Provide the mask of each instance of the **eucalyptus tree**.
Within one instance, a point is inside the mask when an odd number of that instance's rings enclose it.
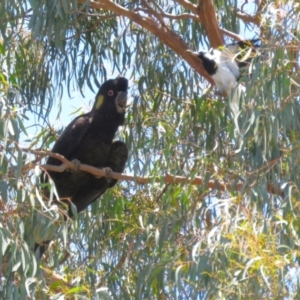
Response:
[[[47,299],[77,298],[84,299],[248,299],[299,298],[298,256],[299,250],[299,127],[299,5],[296,0],[290,2],[257,0],[253,3],[226,0],[218,1],[204,0],[144,1],[82,0],[40,1],[5,0],[0,3],[0,96],[1,104],[0,135],[1,139],[0,228],[1,298],[6,299]],[[130,153],[124,175],[117,185],[86,210],[71,220],[65,220],[65,209],[51,200],[55,195],[54,187],[42,185],[39,180],[40,168],[46,169],[44,158],[61,131],[56,131],[53,111],[59,115],[62,106],[65,110],[74,89],[84,96],[90,89],[95,95],[102,82],[119,74],[130,79],[131,104],[127,109],[126,124],[118,134],[126,143]],[[231,113],[226,95],[216,92],[212,78],[205,72],[200,59],[191,53],[200,49],[218,48],[226,43],[258,37],[263,41],[261,48],[239,80],[246,90],[235,117]],[[46,237],[54,240],[40,261],[33,251],[33,245]],[[44,188],[51,189],[50,201],[45,201],[41,193]],[[74,114],[83,113],[80,107]]]

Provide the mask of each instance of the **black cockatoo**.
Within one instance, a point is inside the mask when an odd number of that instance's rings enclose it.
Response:
[[[127,98],[128,79],[121,77],[107,81],[102,85],[96,97],[94,105],[91,111],[74,119],[66,128],[55,144],[52,150],[53,153],[59,153],[69,160],[78,162],[100,168],[109,168],[115,172],[123,172],[128,156],[128,151],[125,143],[118,141],[112,141],[119,126],[124,124]],[[85,209],[102,195],[107,189],[112,187],[116,184],[117,180],[105,177],[98,178],[87,172],[81,171],[69,172],[71,171],[57,172],[49,171],[48,173],[55,185],[60,200],[69,204],[69,209],[68,213],[71,218],[72,216],[70,201],[76,206],[78,213]],[[50,241],[47,241],[40,245],[36,245],[35,249],[40,248],[40,255],[41,257]],[[63,163],[55,158],[49,157],[46,163],[52,165],[60,165]],[[46,183],[47,179],[44,172],[41,176],[41,181]],[[45,189],[44,194],[47,198],[49,195],[49,191]]]

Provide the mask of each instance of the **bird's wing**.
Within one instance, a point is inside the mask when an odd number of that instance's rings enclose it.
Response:
[[[52,152],[61,154],[62,155],[67,158],[69,158],[69,157],[76,148],[82,139],[86,132],[89,126],[92,121],[92,115],[89,113],[86,114],[78,117],[73,120],[66,128],[62,134],[56,142],[52,150]]]
[[[236,57],[235,56],[229,49],[225,48],[221,51],[220,62],[225,64],[235,77],[237,79],[239,78],[240,74],[239,68],[235,60]]]
[[[126,162],[127,162],[128,156],[128,151],[127,147],[125,143],[121,141],[114,141],[111,147],[110,153],[107,164],[107,167],[109,167],[115,172],[121,173],[124,171]],[[109,187],[111,188],[112,187],[116,184],[117,180],[111,179],[109,183]]]
[[[77,191],[77,192],[72,198],[72,202],[76,205],[78,213],[87,208],[87,206],[96,201],[107,189],[112,187],[116,184],[118,180],[110,178],[108,179],[104,177],[99,178],[93,177],[89,181],[84,187]],[[109,156],[105,166],[111,168],[113,172],[123,173],[128,156],[128,150],[125,143],[120,141],[116,141],[112,143]],[[73,211],[69,210],[69,216],[72,216],[72,212]]]

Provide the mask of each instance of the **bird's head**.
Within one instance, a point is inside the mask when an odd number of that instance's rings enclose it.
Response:
[[[126,109],[127,99],[128,80],[123,77],[118,77],[115,79],[110,79],[103,83],[96,97],[96,100],[93,109],[94,110],[105,112],[105,114],[114,114],[116,113],[120,115],[125,114]]]
[[[202,63],[204,68],[207,72],[211,76],[215,74],[217,70],[219,61],[220,59],[220,51],[215,49],[211,49],[207,52],[203,51],[197,52],[193,52],[191,53],[201,59]]]

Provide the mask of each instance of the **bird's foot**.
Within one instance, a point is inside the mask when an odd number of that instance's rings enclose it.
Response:
[[[113,171],[110,167],[106,167],[101,169],[104,171],[105,171],[105,176],[107,180],[108,184],[110,181],[111,183],[112,177],[111,178]]]
[[[111,174],[112,176],[113,171],[110,167],[106,167],[101,170],[104,170],[105,174],[105,176],[107,179],[111,179]]]
[[[106,176],[106,180],[109,185],[113,179],[111,176],[112,176],[113,170],[109,167],[104,168],[105,170]]]
[[[78,172],[81,164],[79,160],[77,159],[73,159],[71,162],[74,164],[75,168],[74,172]]]

